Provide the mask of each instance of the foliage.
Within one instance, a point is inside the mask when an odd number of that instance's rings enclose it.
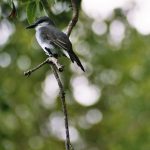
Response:
[[[82,61],[87,71],[83,73],[78,69],[76,65],[71,63],[67,58],[61,58],[60,60],[65,66],[65,70],[61,75],[66,91],[69,115],[73,144],[76,150],[127,150],[148,150],[150,146],[149,142],[150,140],[149,111],[150,105],[149,101],[150,97],[149,91],[150,87],[149,69],[150,65],[150,51],[149,36],[144,37],[129,25],[126,19],[126,16],[116,13],[112,19],[104,21],[108,29],[110,28],[110,24],[115,20],[123,22],[125,29],[125,37],[119,45],[114,45],[108,40],[109,34],[109,30],[104,35],[97,35],[92,29],[93,20],[87,17],[81,9],[79,21],[73,31],[71,37],[74,49]],[[70,6],[70,1],[64,1],[60,0],[54,1],[51,0],[47,1],[49,5],[44,5],[44,1],[34,0],[30,1],[26,0],[14,1],[17,9],[17,17],[10,19],[6,18],[9,14],[11,10],[10,3],[1,0],[0,33],[2,37],[0,43],[0,149],[5,150],[36,150],[45,150],[49,149],[56,150],[64,150],[64,143],[62,139],[62,132],[64,128],[62,121],[63,119],[60,100],[58,96],[57,86],[48,66],[44,67],[35,73],[29,78],[23,77],[23,72],[29,68],[38,64],[44,60],[46,56],[36,42],[34,35],[34,31],[28,31],[24,29],[28,24],[27,19],[31,24],[39,16],[47,15],[49,7],[51,11],[50,15],[60,29],[64,29],[67,25],[71,17],[72,12]],[[97,102],[87,106],[78,102],[73,84],[77,76],[83,81],[88,80],[87,86],[98,87],[99,95]],[[88,94],[86,89],[80,92],[84,95]],[[2,41],[6,38],[4,33],[8,34],[8,41]],[[83,85],[82,81],[79,85]],[[55,7],[59,4],[60,7]]]

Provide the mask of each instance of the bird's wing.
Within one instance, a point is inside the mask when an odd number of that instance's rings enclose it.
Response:
[[[54,39],[53,38],[53,43],[58,46],[58,47],[63,49],[67,51],[67,52],[72,49],[72,46],[68,45],[70,46],[66,45],[68,44],[66,43],[60,39],[58,38]]]
[[[60,48],[64,49],[69,55],[72,62],[74,62],[74,61],[80,66],[83,71],[84,71],[84,68],[81,63],[79,59],[73,51],[72,46],[72,45],[67,35],[60,31],[50,32],[50,30],[46,30],[44,36],[45,34],[45,38],[47,38],[47,41],[48,39],[51,44],[52,44],[52,43]]]
[[[67,35],[66,36],[63,32],[59,32],[59,34],[57,33],[55,33],[54,37],[52,42],[59,47],[67,51],[68,52],[72,50],[72,45]]]
[[[72,50],[72,45],[67,35],[64,33],[60,31],[56,28],[53,29],[52,27],[48,27],[46,28],[42,28],[41,32],[41,36],[42,36],[44,40],[48,40],[52,45],[52,43],[60,48],[61,48],[67,51]]]
[[[61,38],[57,38],[53,41],[55,45],[56,45],[61,48],[62,48],[67,51],[69,55],[72,62],[76,61],[74,62],[76,62],[79,67],[80,65],[80,68],[84,71],[85,71],[84,68],[81,63],[79,59],[72,49],[72,46],[71,41],[70,43],[68,36],[66,39],[65,36],[62,40],[62,36]],[[64,39],[65,37],[65,41]]]

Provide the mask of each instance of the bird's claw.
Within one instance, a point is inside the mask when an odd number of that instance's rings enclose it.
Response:
[[[53,57],[48,57],[47,60],[48,63],[53,63],[57,68],[59,72],[63,72],[64,68],[64,66],[59,63],[57,58]]]

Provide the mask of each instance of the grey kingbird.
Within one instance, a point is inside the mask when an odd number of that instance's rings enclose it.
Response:
[[[37,21],[31,25],[27,27],[26,28],[26,29],[30,29],[35,28],[36,32],[36,38],[39,44],[45,52],[49,57],[54,57],[56,58],[63,55],[64,56],[69,55],[69,57],[73,63],[75,61],[80,68],[84,71],[85,71],[84,68],[81,63],[79,59],[74,52],[72,48],[72,45],[70,41],[68,36],[57,28],[56,27],[54,23],[49,17],[45,16],[40,18]]]

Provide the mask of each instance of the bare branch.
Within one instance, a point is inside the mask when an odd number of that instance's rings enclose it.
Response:
[[[54,64],[50,64],[53,71],[55,77],[57,81],[60,91],[60,96],[62,104],[62,108],[64,115],[65,126],[66,132],[66,150],[73,150],[73,148],[70,141],[69,129],[68,122],[68,116],[66,103],[65,98],[65,94],[64,89],[59,76],[57,72],[57,69],[55,65]]]
[[[76,24],[78,20],[79,14],[79,10],[77,4],[77,0],[71,0],[71,4],[73,11],[72,18],[68,25],[67,29],[67,33],[66,33],[68,36],[69,37],[72,31],[72,30]]]
[[[31,74],[40,68],[47,63],[48,63],[48,62],[47,58],[46,60],[37,66],[32,69],[25,72],[24,71],[24,75],[29,77]]]
[[[58,71],[62,72],[64,67],[60,64],[59,64],[57,59],[53,57],[50,57],[48,58],[37,66],[32,69],[25,72],[24,71],[24,75],[29,77],[31,74],[40,68],[44,65],[48,63],[53,64],[56,66],[57,70],[60,70]]]
[[[68,116],[66,104],[65,98],[65,94],[63,86],[63,84],[62,84],[57,71],[58,69],[61,73],[63,70],[63,66],[60,64],[59,64],[57,59],[53,57],[50,57],[48,58],[43,62],[34,68],[25,72],[24,74],[25,76],[29,76],[35,71],[41,68],[43,65],[48,64],[50,65],[53,71],[55,77],[57,81],[60,91],[60,96],[62,104],[62,108],[64,115],[65,126],[66,134],[66,150],[73,150],[73,148],[70,141],[69,129],[68,120]]]

